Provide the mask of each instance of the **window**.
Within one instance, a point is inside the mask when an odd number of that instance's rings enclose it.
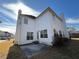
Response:
[[[48,38],[47,30],[42,30],[40,33],[40,37],[43,38]]]
[[[27,40],[33,40],[33,32],[27,32]]]
[[[37,32],[37,39],[39,39],[39,32]]]
[[[25,16],[24,19],[24,24],[28,24],[28,20]]]

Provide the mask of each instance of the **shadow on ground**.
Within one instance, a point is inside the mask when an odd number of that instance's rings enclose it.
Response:
[[[27,59],[22,51],[19,46],[15,45],[11,47],[10,47],[7,57],[7,59]]]
[[[79,59],[79,40],[71,40],[69,44],[70,45],[59,47],[54,47],[56,46],[52,47],[51,47],[45,51],[30,58],[31,59]],[[14,46],[16,45],[12,46],[9,50],[9,52],[7,58],[8,59],[27,59],[24,54],[21,50],[19,46]]]

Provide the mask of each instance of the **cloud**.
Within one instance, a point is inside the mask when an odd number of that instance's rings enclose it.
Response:
[[[15,20],[11,17],[10,16],[5,14],[6,13],[0,12],[0,21],[1,19],[2,23],[6,23],[4,22],[11,24],[9,23],[15,24],[16,22],[16,20]]]
[[[29,14],[37,16],[37,15],[40,13],[36,11],[23,3],[19,1],[17,3],[5,4],[1,5],[4,7],[13,11],[16,15],[15,16],[17,16],[18,10],[21,9],[23,14]],[[18,17],[16,17],[16,18],[17,18]]]
[[[0,30],[9,32],[15,34],[16,28],[15,26],[6,26],[8,27],[4,26],[6,27],[0,27]]]
[[[78,32],[79,30],[79,18],[68,18],[67,17],[66,22],[67,27],[71,28],[72,27],[76,29]]]
[[[17,18],[16,14],[14,14],[4,9],[1,9],[0,7],[0,13],[2,13],[6,15],[8,16],[6,17],[9,17],[15,20]]]
[[[78,24],[79,22],[79,18],[75,19],[77,18],[68,18],[67,20],[66,18],[66,23],[74,24]]]
[[[17,20],[17,18],[18,10],[21,9],[23,14],[27,14],[36,16],[40,13],[26,5],[22,2],[19,0],[19,1],[15,3],[9,3],[0,5],[4,8],[1,8],[0,6],[0,12],[1,12],[6,15],[8,16],[6,17],[9,17],[13,19],[13,20]],[[15,33],[16,27],[16,26],[15,22],[13,26],[11,23],[5,23],[7,24],[2,23],[4,24],[0,24],[0,30],[7,31],[11,33]],[[9,20],[11,20],[10,18]],[[9,10],[10,10],[10,11],[9,12]],[[11,11],[12,11],[12,12],[11,13]],[[12,25],[12,26],[11,27],[11,25]]]
[[[10,24],[5,23],[1,23],[0,26],[0,30],[9,32],[15,34],[16,29],[15,25],[16,27],[16,24],[12,24],[8,23]]]

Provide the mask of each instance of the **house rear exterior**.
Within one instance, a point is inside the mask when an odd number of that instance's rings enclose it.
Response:
[[[69,37],[69,36],[66,30],[66,26],[65,22],[64,17],[59,17],[52,9],[48,7],[46,10],[45,10],[37,17],[30,15],[26,15],[21,13],[21,9],[18,13],[17,27],[16,30],[16,42],[18,45],[27,44],[31,43],[35,41],[40,41],[38,42],[43,43],[48,45],[52,45],[52,42],[54,42],[54,30],[57,30],[55,31],[59,33],[60,30],[61,32],[63,35],[63,36],[68,37]]]

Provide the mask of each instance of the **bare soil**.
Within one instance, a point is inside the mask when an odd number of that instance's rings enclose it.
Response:
[[[69,44],[67,46],[57,47],[56,46],[50,47],[45,51],[41,53],[30,58],[31,59],[79,59],[79,40],[71,40]],[[22,51],[19,46],[14,45],[10,47],[8,52],[7,59],[27,59],[27,58]]]

